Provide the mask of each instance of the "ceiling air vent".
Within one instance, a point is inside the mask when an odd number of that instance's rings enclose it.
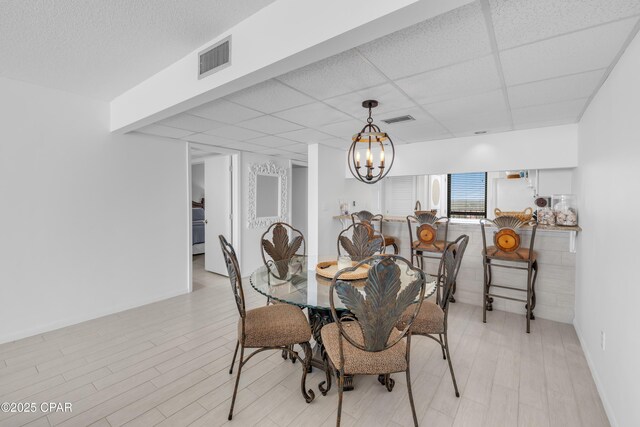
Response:
[[[204,50],[199,53],[199,65],[198,78],[203,78],[226,67],[230,64],[231,37],[229,37]]]
[[[383,119],[382,122],[384,122],[388,124],[393,124],[407,121],[411,121],[415,120],[412,116],[408,115],[403,115],[405,116],[401,116],[393,118],[387,119]]]

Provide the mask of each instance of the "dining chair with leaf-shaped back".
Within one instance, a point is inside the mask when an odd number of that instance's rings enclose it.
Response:
[[[411,325],[425,297],[426,278],[423,271],[413,266],[408,260],[396,255],[376,255],[365,259],[352,267],[338,271],[332,281],[330,291],[330,307],[334,322],[323,326],[321,334],[325,350],[325,364],[326,382],[320,383],[320,390],[325,396],[331,386],[331,373],[336,371],[338,386],[338,402],[337,425],[340,426],[341,418],[345,375],[384,375],[388,377],[391,373],[405,372],[409,401],[415,426],[417,421],[411,386],[410,361]],[[343,273],[353,271],[363,265],[370,266],[364,286],[339,279]],[[407,319],[406,326],[402,331],[397,331],[396,326],[401,317],[411,305],[414,313]],[[337,314],[335,296],[350,313]]]
[[[239,315],[237,341],[229,373],[232,374],[238,352],[240,349],[240,356],[235,384],[228,419],[232,419],[234,406],[243,367],[255,354],[267,350],[279,350],[289,353],[290,357],[300,360],[302,364],[301,390],[306,402],[310,403],[314,398],[314,392],[306,389],[306,377],[310,366],[312,355],[310,343],[311,331],[309,324],[304,314],[298,307],[287,304],[270,305],[248,310],[246,309],[240,269],[234,248],[227,241],[221,234],[219,239],[231,286]],[[298,353],[292,350],[293,344],[298,344],[304,349],[305,359],[301,358]],[[245,358],[243,353],[246,348],[256,349]]]
[[[287,276],[288,270],[288,263],[286,262],[296,256],[306,256],[306,244],[305,239],[301,231],[286,223],[282,222],[276,222],[268,227],[262,235],[260,239],[261,251],[262,258],[265,265],[276,277],[283,279]],[[267,238],[271,232],[271,239]]]
[[[456,396],[460,397],[450,355],[448,332],[448,310],[450,302],[450,297],[453,290],[465,251],[469,241],[469,236],[463,235],[447,245],[440,262],[438,272],[442,294],[438,294],[435,302],[424,301],[420,308],[411,328],[412,334],[426,336],[437,342],[441,346],[443,358],[447,360]],[[399,330],[403,330],[413,314],[413,306],[410,306],[403,314],[397,326]]]
[[[360,261],[377,253],[384,253],[385,249],[383,236],[375,233],[372,227],[364,223],[354,223],[339,233],[337,241],[337,246],[338,256],[342,255],[343,251],[347,253],[353,261]]]

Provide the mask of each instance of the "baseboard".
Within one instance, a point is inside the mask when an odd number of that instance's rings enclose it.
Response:
[[[169,293],[153,298],[117,306],[97,312],[93,314],[78,316],[73,318],[55,321],[48,324],[2,336],[0,336],[0,344],[2,344],[49,332],[69,326],[107,316],[135,308],[171,298],[187,293],[187,290],[183,290]]]
[[[589,352],[588,351],[581,331],[574,318],[573,325],[575,330],[594,381],[610,424],[613,427],[619,427],[612,408],[604,391],[604,387],[598,375]]]

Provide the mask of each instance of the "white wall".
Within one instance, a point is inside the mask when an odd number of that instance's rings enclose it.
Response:
[[[347,179],[343,174],[344,169],[347,165],[347,153],[342,150],[317,144],[311,144],[308,152],[309,166],[308,170],[309,198],[308,206],[309,228],[309,255],[332,256],[336,254],[336,246],[337,236],[342,229],[342,225],[339,221],[333,220],[333,216],[340,214],[339,207],[341,201],[349,202],[349,213],[361,210],[369,210],[373,212],[379,212],[381,208],[380,200],[379,184],[371,185],[360,182],[353,178]]]
[[[577,124],[567,125],[465,137],[400,145],[396,146],[396,158],[388,176],[437,174],[488,171],[564,168],[577,167]],[[348,177],[350,173],[346,165],[344,175]]]
[[[578,245],[575,325],[578,332],[612,425],[625,426],[640,426],[640,334],[638,330],[638,304],[640,300],[640,289],[638,277],[638,241],[640,237],[634,219],[640,211],[640,199],[638,195],[638,169],[640,162],[640,37],[636,36],[588,108],[579,125],[579,167],[576,172],[575,191],[579,196],[579,208],[580,224],[584,231],[578,234]],[[601,330],[606,334],[606,351],[600,345]]]
[[[191,197],[193,201],[199,202],[204,197],[205,180],[204,167],[204,163],[199,163],[191,165]]]
[[[301,231],[307,240],[308,229],[307,225],[308,221],[308,168],[304,167],[292,167],[292,180],[291,184],[292,190],[292,214],[291,225]]]
[[[0,147],[0,264],[0,342],[20,338],[183,293],[189,290],[190,282],[188,168],[188,147],[184,144],[139,136],[109,134],[109,105],[67,93],[0,78],[0,116],[2,120]]]
[[[291,218],[292,195],[291,182],[292,177],[291,168],[291,162],[288,160],[268,156],[249,153],[241,153],[239,161],[240,169],[239,178],[240,180],[238,190],[240,194],[240,223],[239,227],[240,237],[238,246],[236,250],[239,254],[241,270],[248,275],[257,268],[263,264],[260,247],[260,237],[266,231],[266,227],[249,228],[248,223],[249,189],[248,185],[249,179],[249,168],[252,163],[273,163],[278,166],[287,168],[287,196],[288,200],[287,204],[286,221],[289,222]]]

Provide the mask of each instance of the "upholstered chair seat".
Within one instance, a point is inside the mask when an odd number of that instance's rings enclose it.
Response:
[[[439,240],[433,242],[429,244],[422,242],[418,240],[414,240],[412,246],[413,249],[418,251],[441,252],[443,252],[446,247],[446,242]]]
[[[388,373],[403,372],[407,369],[405,340],[401,340],[391,347],[385,350],[377,352],[371,352],[359,349],[343,338],[344,373],[348,375],[375,375],[383,372]],[[321,333],[323,344],[329,357],[336,365],[336,369],[341,369],[339,347],[340,332],[337,323],[331,323],[322,328]],[[354,341],[363,346],[364,342],[361,326],[357,321],[343,322],[342,326],[346,334]],[[400,332],[392,331],[389,341],[394,341],[400,336]]]
[[[420,335],[433,334],[445,333],[445,326],[444,321],[445,315],[443,309],[438,305],[429,301],[425,301],[420,308],[411,328],[412,333]],[[411,318],[416,308],[412,305],[407,308],[401,317],[397,327],[402,329],[406,326],[406,322]]]
[[[530,251],[528,248],[519,248],[512,252],[506,252],[502,251],[495,246],[488,246],[486,251],[486,255],[490,257],[511,261],[529,261]],[[533,256],[532,260],[535,260],[537,257],[537,253],[533,250]],[[484,256],[484,250],[483,253]]]
[[[304,314],[298,307],[287,304],[275,304],[273,305],[261,307],[247,311],[245,319],[245,347],[267,347],[286,346],[308,341],[311,339],[311,330],[308,322]],[[238,323],[238,334],[242,335],[242,323],[240,319]]]

